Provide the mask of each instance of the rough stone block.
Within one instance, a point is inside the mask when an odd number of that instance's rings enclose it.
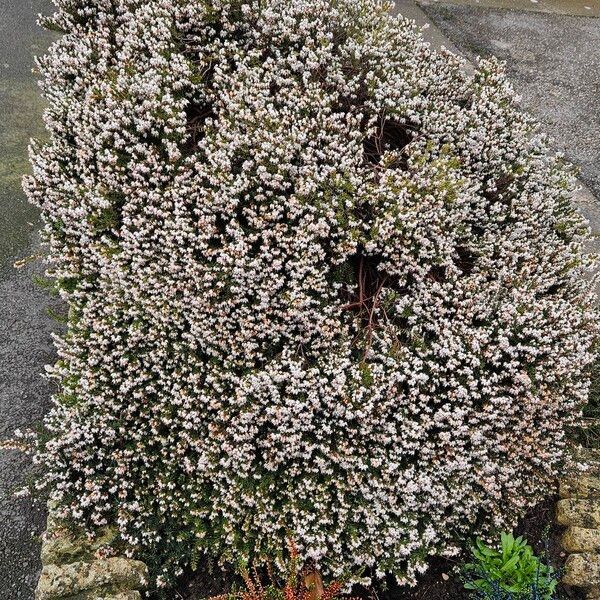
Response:
[[[569,527],[562,536],[562,545],[565,550],[570,553],[591,552],[596,552],[600,551],[600,529],[589,529],[578,527]]]
[[[41,558],[43,565],[58,565],[85,560],[93,560],[96,551],[103,547],[109,546],[117,539],[118,535],[114,529],[106,529],[99,536],[92,540],[90,540],[83,536],[75,536],[65,529],[55,528],[46,532],[42,541]]]
[[[574,457],[578,464],[587,467],[587,474],[600,474],[600,450],[580,447],[573,451]]]
[[[563,582],[568,585],[584,588],[592,588],[595,586],[600,586],[600,556],[592,553],[583,553],[579,554],[570,554],[565,564],[565,569],[563,577]]]
[[[600,477],[592,475],[580,475],[568,477],[561,481],[559,491],[561,498],[600,499]]]
[[[95,591],[91,592],[87,592],[66,598],[63,600],[141,600],[141,596],[140,592],[136,591],[108,592],[102,591]]]
[[[147,566],[142,562],[119,557],[105,559],[88,562],[77,562],[61,566],[53,565],[44,566],[41,574],[36,593],[36,600],[50,600],[68,598],[96,590],[136,590],[144,587],[147,579]]]
[[[578,499],[562,499],[557,504],[557,522],[562,525],[591,529],[596,529],[600,528],[600,502],[592,500]]]

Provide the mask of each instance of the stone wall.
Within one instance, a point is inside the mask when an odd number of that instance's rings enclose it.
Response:
[[[560,482],[560,499],[557,505],[557,522],[566,527],[562,540],[563,547],[569,555],[566,561],[562,583],[585,590],[587,600],[600,600],[600,475],[594,467],[589,474],[572,475]],[[598,463],[594,460],[592,464],[597,467]]]
[[[115,555],[114,543],[118,536],[113,529],[105,529],[95,540],[90,540],[83,536],[75,536],[54,519],[50,508],[47,530],[43,537],[41,555],[43,566],[35,596],[36,600],[141,600],[140,590],[144,590],[147,580],[147,567],[143,562]]]

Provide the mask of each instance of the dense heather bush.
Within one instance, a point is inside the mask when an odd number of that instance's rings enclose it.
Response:
[[[50,371],[62,387],[47,423],[50,438],[38,452],[52,495],[66,514],[92,528],[116,517],[124,538],[142,552],[157,549],[173,569],[204,549],[226,561],[248,558],[260,562],[294,539],[303,558],[313,558],[331,576],[366,565],[411,582],[431,555],[452,555],[465,535],[507,525],[545,492],[563,457],[564,425],[572,422],[589,389],[585,373],[595,332],[591,296],[581,277],[588,262],[581,248],[587,229],[568,204],[573,181],[514,105],[514,95],[497,63],[483,62],[474,78],[463,74],[457,59],[431,52],[409,22],[388,17],[388,7],[368,0],[114,0],[55,0],[59,8],[49,25],[65,32],[40,62],[51,142],[32,151],[34,174],[25,184],[31,199],[42,208],[52,273],[70,307],[68,332],[57,343],[60,361]]]

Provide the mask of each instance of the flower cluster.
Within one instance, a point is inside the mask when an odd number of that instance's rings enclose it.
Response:
[[[61,384],[36,461],[46,466],[44,480],[63,514],[92,529],[114,520],[133,549],[161,556],[166,571],[176,572],[192,555],[207,552],[225,562],[265,563],[292,537],[301,556],[334,577],[366,567],[376,576],[393,572],[400,582],[412,582],[431,556],[455,554],[463,537],[508,525],[544,493],[563,461],[565,434],[586,398],[596,326],[585,251],[586,225],[570,206],[573,176],[546,148],[533,123],[516,108],[514,93],[496,62],[480,62],[475,75],[466,75],[458,58],[430,50],[410,21],[389,16],[389,5],[372,0],[55,0],[58,10],[47,24],[65,33],[39,61],[50,142],[32,149],[33,176],[24,183],[30,199],[42,209],[50,272],[69,307],[69,330],[56,342],[60,360],[48,370]]]

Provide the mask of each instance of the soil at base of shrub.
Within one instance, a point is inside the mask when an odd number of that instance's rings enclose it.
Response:
[[[469,600],[469,594],[464,589],[457,571],[463,560],[454,560],[432,559],[429,569],[420,579],[416,587],[399,587],[391,580],[385,585],[370,589],[357,587],[353,591],[352,596],[370,600]],[[529,511],[517,528],[514,534],[524,536],[539,554],[547,551],[551,564],[558,569],[562,569],[566,556],[560,546],[561,528],[554,523],[554,512],[557,498],[549,498]],[[200,600],[227,593],[237,580],[231,572],[227,572],[201,564],[196,571],[186,573],[180,584],[177,597],[186,600]],[[584,595],[574,589],[560,586],[558,598],[562,600],[584,600]]]

